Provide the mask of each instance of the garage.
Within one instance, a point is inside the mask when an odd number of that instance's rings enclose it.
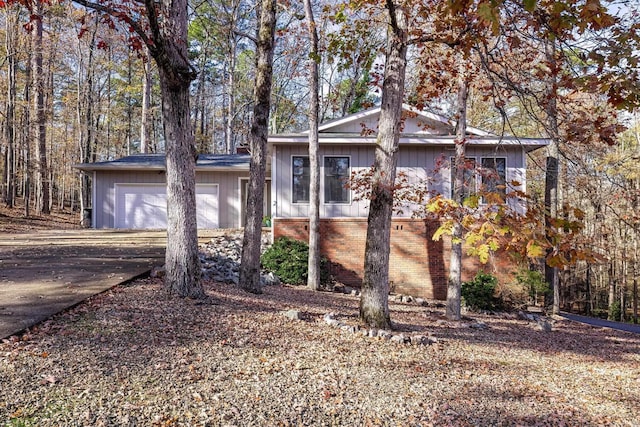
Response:
[[[126,229],[167,229],[167,197],[165,184],[128,184],[115,184],[115,228]],[[219,227],[219,206],[218,202],[219,190],[218,184],[198,184],[196,188],[196,199],[197,227],[205,229]]]

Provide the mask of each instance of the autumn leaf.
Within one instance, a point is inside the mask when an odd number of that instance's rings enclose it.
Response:
[[[480,201],[480,197],[477,195],[471,195],[467,197],[466,197],[463,202],[463,206],[474,209],[478,208]]]
[[[523,3],[523,4],[526,10],[530,12],[534,11],[536,4],[536,0],[524,0]]]
[[[544,249],[536,242],[532,240],[527,243],[526,247],[526,251],[527,257],[532,258],[537,258],[541,257],[544,253]]]

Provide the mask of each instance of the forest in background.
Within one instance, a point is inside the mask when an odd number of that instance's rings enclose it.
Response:
[[[79,213],[90,204],[89,181],[70,166],[77,163],[108,160],[139,152],[163,152],[164,148],[157,70],[142,46],[117,29],[119,23],[104,15],[89,15],[73,3],[35,3],[37,11],[20,4],[6,5],[0,10],[0,31],[2,50],[0,69],[0,91],[3,103],[1,148],[2,196],[8,207],[20,201],[27,217],[32,212],[45,215],[53,209],[70,209]],[[640,193],[640,124],[633,103],[620,102],[616,111],[605,98],[606,93],[589,93],[578,89],[563,93],[559,129],[559,212],[573,218],[580,209],[580,244],[600,255],[598,262],[583,260],[560,269],[561,306],[583,312],[604,313],[612,318],[637,317],[639,261],[638,252]],[[255,77],[255,47],[246,36],[256,29],[255,5],[248,1],[209,1],[190,5],[190,60],[199,73],[191,88],[191,114],[198,152],[231,153],[248,145]],[[344,17],[338,6],[318,8],[318,27],[320,31],[320,121],[356,112],[379,102],[384,28],[356,13]],[[279,9],[269,132],[274,133],[302,130],[307,124],[306,112],[309,94],[306,73],[307,48],[301,6],[283,3]],[[536,93],[544,93],[544,80],[530,82],[530,92],[509,93],[479,68],[483,57],[470,57],[470,64],[478,64],[469,100],[468,124],[499,134],[522,136],[548,136],[543,108],[535,102]],[[406,99],[412,104],[455,118],[455,75],[450,70],[460,59],[439,48],[414,48],[409,54]],[[558,66],[557,77],[580,68],[598,68],[598,58],[577,54],[607,40],[607,34],[594,31],[587,41],[574,41],[575,62]],[[546,153],[538,152],[530,160],[528,191],[532,203],[543,202]],[[633,80],[637,75],[636,41],[629,40],[628,55],[621,46],[617,66]],[[530,53],[510,51],[503,67],[527,64]],[[638,27],[638,16],[629,8],[620,13],[629,26]],[[636,79],[626,90],[638,92]],[[537,76],[528,69],[529,78]]]

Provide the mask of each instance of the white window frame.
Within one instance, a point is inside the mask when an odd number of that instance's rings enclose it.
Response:
[[[454,182],[453,172],[455,163],[455,156],[451,156],[449,160],[449,178],[450,186],[449,190],[450,198],[453,199],[454,187],[455,183]],[[479,186],[478,185],[478,175],[475,169],[478,165],[478,161],[477,156],[465,156],[465,160],[472,160],[474,163],[474,167],[472,179],[474,184],[474,190],[471,194],[477,194]]]
[[[508,194],[509,190],[507,185],[508,181],[508,158],[505,156],[484,156],[480,158],[480,169],[486,169],[483,164],[483,160],[490,159],[496,161],[499,159],[504,159],[504,183],[505,187],[504,192],[505,197]],[[479,188],[483,188],[484,184],[483,179],[485,178],[481,173],[478,178],[479,178],[479,184],[480,184]],[[486,203],[485,202],[483,197],[482,203]]]
[[[291,201],[292,205],[308,205],[311,200],[303,201],[294,201],[294,186],[293,182],[294,174],[294,158],[298,157],[307,158],[309,161],[309,168],[311,168],[309,155],[299,154],[292,154],[290,164],[291,165],[290,169],[290,173],[288,177],[289,183],[291,190]],[[310,188],[311,184],[309,181],[309,190],[308,188],[309,196],[309,200],[310,198]],[[310,172],[309,174],[309,180],[310,178]]]
[[[352,204],[352,196],[350,188],[347,191],[348,197],[348,201],[326,201],[325,182],[325,158],[347,158],[349,163],[347,179],[350,179],[351,173],[353,168],[352,163],[352,155],[336,154],[328,154],[322,156],[321,173],[321,184],[322,200],[324,205],[348,205]]]

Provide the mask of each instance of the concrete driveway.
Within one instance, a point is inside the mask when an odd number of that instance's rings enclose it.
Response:
[[[163,264],[166,244],[166,231],[80,230],[62,230],[58,231],[40,231],[30,234],[14,234],[0,233],[0,339],[17,333],[93,295],[147,273],[154,266]]]

